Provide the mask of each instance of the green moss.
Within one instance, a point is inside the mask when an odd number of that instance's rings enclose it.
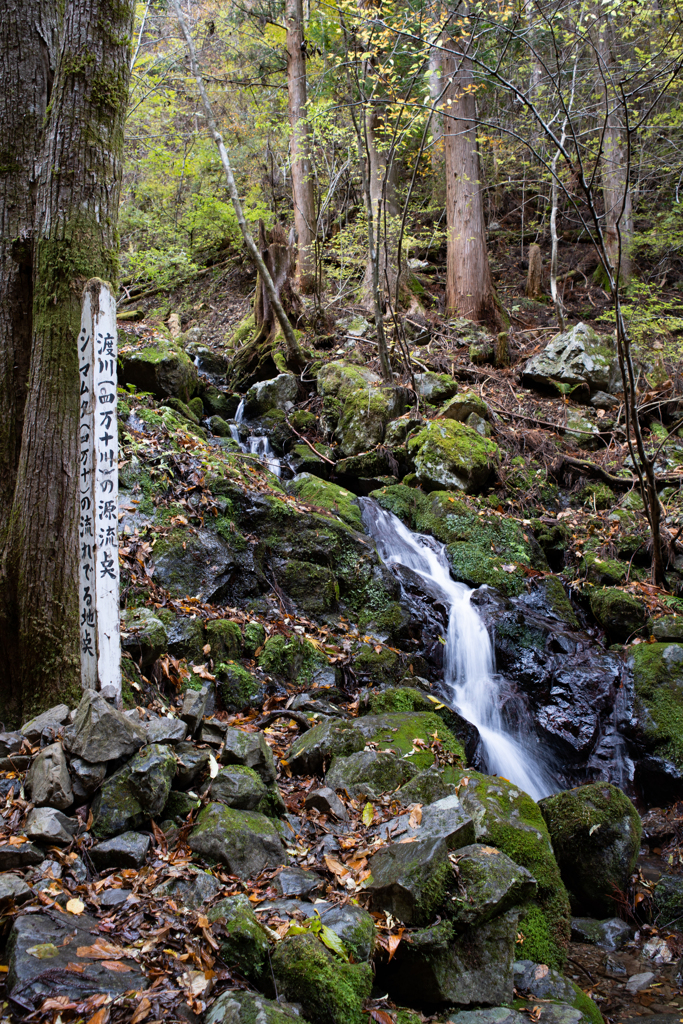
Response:
[[[317,422],[317,418],[314,414],[304,410],[296,410],[289,418],[290,422],[294,428],[300,432],[315,428]]]
[[[214,661],[222,661],[226,659],[235,659],[241,656],[243,643],[241,629],[237,622],[227,619],[210,620],[206,624],[206,638],[211,647],[211,655]]]
[[[258,621],[251,621],[244,626],[244,651],[247,656],[254,657],[257,650],[265,645],[266,639],[266,634],[265,629]]]
[[[210,923],[219,925],[218,932],[221,957],[230,969],[236,967],[239,971],[254,982],[258,982],[266,972],[268,964],[269,943],[267,933],[256,917],[246,896],[241,894],[220,901],[210,909],[207,914]]]
[[[295,679],[303,685],[310,680],[316,671],[327,664],[327,657],[310,643],[297,637],[293,637],[288,640],[280,633],[266,640],[263,651],[258,660],[259,667],[266,672],[284,676],[290,679]]]
[[[640,631],[645,625],[647,617],[647,611],[645,605],[632,595],[616,588],[591,589],[589,600],[591,612],[613,641],[626,642]]]
[[[204,406],[201,397],[195,396],[188,404],[188,408],[198,422],[204,417]]]
[[[272,957],[272,967],[279,988],[288,1000],[300,1003],[305,1017],[320,1024],[363,1024],[363,1001],[370,996],[373,974],[369,964],[346,964],[336,958],[312,935],[296,935],[288,937],[278,945]]]
[[[224,708],[231,711],[236,710],[243,711],[252,707],[253,703],[261,688],[261,684],[251,673],[241,666],[231,662],[221,662],[216,665],[215,671],[220,683],[220,690],[221,700]]]
[[[332,570],[314,563],[289,559],[281,576],[281,583],[287,594],[293,598],[302,609],[310,614],[318,614],[335,609],[339,596],[339,588]]]
[[[537,582],[537,585],[545,591],[546,599],[549,607],[553,614],[573,628],[578,629],[580,625],[560,580],[554,576],[549,576]]]
[[[465,756],[463,747],[453,734],[436,714],[421,712],[404,713],[394,712],[360,719],[359,724],[363,731],[363,735],[367,737],[381,749],[389,749],[407,759],[420,770],[430,767],[435,761],[434,753],[429,749],[436,737],[440,742],[444,753],[456,764],[465,764]]]
[[[395,681],[398,677],[400,665],[398,654],[388,648],[384,647],[378,652],[369,647],[363,647],[353,660],[354,671],[360,680],[368,681],[374,684]]]
[[[381,714],[387,712],[410,712],[417,711],[430,713],[434,712],[434,706],[425,695],[418,690],[407,686],[387,688],[377,693],[369,694],[369,710],[371,714]]]
[[[679,768],[683,768],[683,645],[662,643],[636,645],[631,650],[636,701],[635,710],[640,730],[650,750],[674,762]]]
[[[595,585],[618,586],[624,582],[626,575],[626,566],[618,560],[612,559],[601,559],[587,551],[581,563],[581,572],[585,575],[587,580]]]
[[[378,635],[385,636],[392,640],[398,640],[406,617],[400,602],[393,602],[382,610],[376,612],[370,609],[363,610],[359,616],[358,621],[359,628],[363,631],[368,631]]]
[[[408,449],[415,459],[415,471],[420,482],[430,490],[442,490],[445,486],[467,491],[475,491],[487,482],[499,458],[499,447],[491,440],[480,436],[477,432],[464,424],[451,420],[436,420],[428,423],[426,427],[408,441]]]
[[[581,492],[581,497],[584,503],[598,510],[604,510],[610,508],[615,502],[615,498],[614,493],[608,485],[603,483],[595,483],[585,486]]]

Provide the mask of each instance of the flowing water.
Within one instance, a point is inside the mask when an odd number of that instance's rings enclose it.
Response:
[[[245,399],[242,398],[236,411],[234,420],[229,426],[232,439],[238,442],[243,451],[256,455],[266,466],[268,470],[279,478],[281,474],[281,461],[273,452],[267,436],[249,436],[246,445],[242,443],[240,437],[240,425],[244,422]]]
[[[495,674],[492,644],[484,623],[470,600],[473,590],[451,578],[444,545],[429,536],[413,533],[394,515],[382,509],[371,499],[361,499],[363,519],[385,563],[404,565],[423,578],[429,593],[438,593],[450,609],[444,660],[444,681],[446,692],[451,694],[453,709],[478,728],[487,773],[504,777],[537,800],[557,790],[558,786],[532,732],[527,735],[513,731],[505,722],[499,708],[500,680]]]

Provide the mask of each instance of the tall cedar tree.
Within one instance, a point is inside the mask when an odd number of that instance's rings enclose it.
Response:
[[[117,275],[117,215],[121,179],[124,122],[130,74],[130,43],[135,5],[133,0],[10,1],[0,22],[0,46],[9,84],[0,103],[0,135],[4,152],[0,161],[0,270],[2,274],[0,325],[0,657],[4,665],[0,693],[0,717],[13,723],[65,696],[76,700],[79,689],[78,557],[79,527],[77,503],[78,461],[77,428],[79,407],[77,342],[83,284],[93,275],[114,281]]]

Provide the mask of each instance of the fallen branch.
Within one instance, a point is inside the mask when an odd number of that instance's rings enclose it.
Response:
[[[333,466],[337,464],[336,463],[323,455],[319,452],[317,450],[311,442],[297,431],[292,425],[287,417],[285,417],[285,421],[288,427],[297,437],[305,442],[318,458]]]
[[[587,460],[581,460],[565,455],[559,457],[551,467],[551,471],[554,476],[558,475],[566,465],[598,478],[611,486],[626,488],[631,488],[639,482],[636,476],[623,477],[611,474],[600,466]],[[683,474],[669,474],[655,477],[657,484],[679,486],[683,484]]]

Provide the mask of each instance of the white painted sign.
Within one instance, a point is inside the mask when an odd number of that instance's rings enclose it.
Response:
[[[118,700],[121,694],[119,599],[118,522],[117,352],[116,301],[106,282],[93,278],[85,286],[78,346],[80,393],[79,533],[80,567],[79,600],[81,665],[82,688],[101,690],[104,696]]]

